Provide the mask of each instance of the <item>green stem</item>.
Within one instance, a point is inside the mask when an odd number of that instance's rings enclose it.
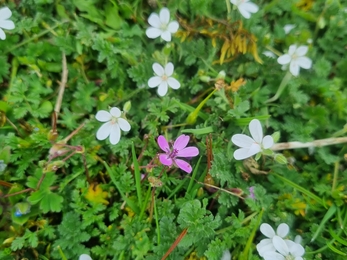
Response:
[[[160,228],[158,218],[159,220],[159,218],[156,205],[156,200],[155,195],[153,199],[154,207],[155,219],[157,231],[157,242],[159,246],[160,244]]]
[[[280,96],[284,90],[286,86],[290,80],[292,75],[289,70],[288,72],[287,70],[287,72],[283,79],[282,80],[282,81],[275,95],[276,96],[274,96],[266,101],[265,103],[268,103],[276,101]]]
[[[335,190],[337,182],[338,176],[338,174],[339,170],[338,171],[339,165],[339,161],[337,161],[336,163],[335,161],[334,170],[333,180],[332,187],[332,193]]]
[[[231,16],[231,7],[230,0],[226,0],[227,12],[227,18],[229,19]]]

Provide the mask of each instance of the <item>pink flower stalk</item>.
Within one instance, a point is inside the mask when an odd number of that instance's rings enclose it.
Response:
[[[162,164],[170,167],[174,165],[179,168],[188,173],[192,173],[192,168],[190,164],[183,160],[176,158],[178,157],[189,158],[199,155],[199,150],[195,147],[186,147],[190,139],[190,137],[186,135],[180,135],[176,140],[171,148],[164,136],[160,135],[158,138],[157,142],[159,146],[165,153],[159,154],[159,159]]]

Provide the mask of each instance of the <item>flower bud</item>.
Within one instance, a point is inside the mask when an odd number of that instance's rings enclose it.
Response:
[[[124,104],[123,109],[124,113],[128,113],[130,111],[131,107],[131,101],[128,101]]]
[[[274,158],[276,162],[280,163],[281,164],[287,164],[288,162],[286,158],[286,157],[281,154],[276,154]]]
[[[223,79],[224,81],[226,74],[224,70],[223,70],[221,71],[220,71],[216,78],[217,79]]]

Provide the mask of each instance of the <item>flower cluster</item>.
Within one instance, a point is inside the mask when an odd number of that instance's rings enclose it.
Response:
[[[5,29],[10,30],[15,28],[13,21],[9,20],[7,20],[11,17],[12,13],[11,10],[7,7],[5,7],[0,9],[0,38],[1,40],[5,40],[6,38],[5,32],[2,30]]]
[[[300,244],[302,238],[298,235],[294,241],[289,240],[284,238],[288,235],[290,230],[288,225],[284,223],[280,224],[275,232],[273,228],[267,223],[263,223],[260,227],[260,232],[268,238],[262,240],[258,243],[256,247],[259,254],[262,257],[266,260],[278,259],[279,260],[303,260],[302,256],[304,255],[305,249]]]

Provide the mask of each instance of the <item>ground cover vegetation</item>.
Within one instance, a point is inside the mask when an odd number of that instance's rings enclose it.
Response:
[[[110,0],[0,0],[0,259],[221,259],[258,260],[346,259],[347,255],[347,163],[347,123],[347,3],[339,0],[253,0],[150,0],[146,1]]]

